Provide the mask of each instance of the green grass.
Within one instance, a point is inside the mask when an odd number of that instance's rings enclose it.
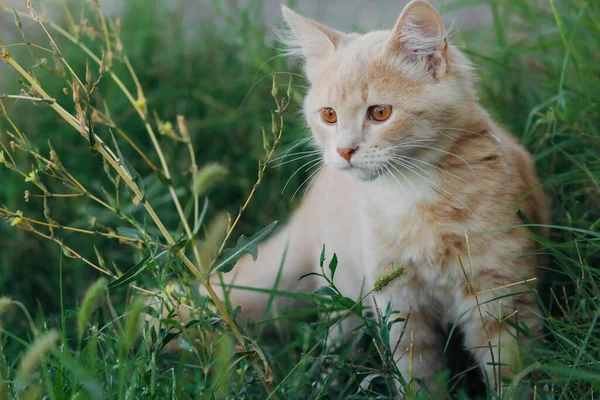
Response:
[[[173,237],[193,257],[184,229],[165,180],[112,127],[120,150],[130,166],[111,168],[90,144],[45,103],[3,98],[8,118],[0,118],[0,138],[8,162],[0,166],[0,208],[0,242],[0,294],[12,300],[0,299],[0,398],[267,398],[266,386],[279,398],[391,398],[394,379],[400,379],[389,358],[394,345],[387,342],[386,332],[395,315],[383,306],[380,315],[371,315],[336,290],[329,267],[334,255],[325,253],[323,286],[319,294],[302,296],[313,304],[296,312],[243,326],[244,345],[233,350],[238,341],[223,315],[189,283],[195,276],[177,253],[177,245],[168,245],[135,194],[116,174],[124,168],[141,174],[133,183]],[[540,240],[548,259],[539,298],[545,314],[545,333],[527,350],[526,371],[513,385],[519,392],[534,391],[537,398],[578,399],[596,398],[600,389],[600,103],[600,3],[592,0],[533,1],[498,1],[470,0],[447,4],[447,11],[485,3],[492,9],[494,25],[455,35],[454,42],[462,46],[479,68],[481,102],[532,152],[543,186],[552,199],[552,237]],[[264,161],[281,127],[278,117],[272,122],[271,111],[282,108],[282,98],[291,98],[290,106],[282,114],[284,123],[278,155],[307,134],[297,112],[305,82],[265,39],[264,28],[255,23],[263,5],[259,1],[228,14],[221,10],[218,19],[185,32],[179,22],[182,10],[170,11],[162,1],[128,1],[119,36],[126,53],[119,54],[116,37],[110,36],[115,58],[112,70],[137,99],[136,86],[122,55],[127,54],[147,101],[133,105],[107,73],[88,103],[106,115],[160,168],[158,154],[136,109],[146,116],[156,134],[172,175],[171,183],[191,224],[208,198],[207,212],[195,238],[205,265],[213,260],[224,238],[226,211],[234,218],[257,180],[257,159]],[[302,162],[298,160],[276,169],[267,167],[261,183],[227,243],[230,248],[242,233],[249,237],[276,220],[284,221],[298,201],[289,198],[308,176],[304,170],[293,176],[282,196],[280,191]],[[139,304],[139,291],[126,284],[115,288],[113,278],[87,289],[103,275],[80,258],[113,274],[139,272],[128,283],[172,293],[167,280],[176,277],[184,283],[185,303],[196,307],[193,329],[183,334],[172,310],[181,298],[164,302],[166,313],[159,330],[140,322],[148,311]],[[70,113],[76,114],[68,76],[54,55],[40,49],[20,46],[7,48],[14,60],[37,77],[43,89]],[[50,159],[48,139],[64,167],[88,190],[77,197],[40,197],[44,190],[50,193],[75,192],[36,162],[34,153]],[[326,331],[337,322],[335,311],[361,313],[364,325],[351,343],[332,343]],[[72,2],[73,17],[79,24],[80,6],[98,36],[81,39],[99,58],[104,48],[102,21],[89,3]],[[85,82],[86,54],[51,26],[46,26],[71,67]],[[177,115],[184,115],[201,177],[212,186],[199,194],[197,211],[188,145],[171,137],[186,138],[177,123]],[[473,397],[473,376],[453,370],[443,377],[456,398]],[[51,46],[38,25],[21,17],[26,39],[46,48]],[[5,64],[0,72],[7,94],[20,94],[19,74]],[[37,221],[106,234],[99,236],[54,227],[52,236],[47,227],[17,218],[16,210]],[[106,123],[93,119],[94,132],[116,152]],[[171,340],[188,349],[173,355],[159,350]],[[220,172],[201,168],[217,161],[228,170],[227,178],[219,179]],[[185,346],[196,331],[203,335],[203,347]],[[366,345],[361,359],[354,359],[351,349],[355,341]],[[11,38],[0,37],[4,44],[23,42],[16,25]],[[131,244],[107,237],[107,233],[137,239]],[[272,71],[278,84],[277,105],[272,95]],[[25,137],[11,150],[11,134],[18,137],[17,129]],[[90,193],[118,210],[112,212],[91,198]],[[73,34],[68,18],[56,23]],[[98,66],[90,61],[93,81],[98,78]],[[295,91],[287,93],[291,71]],[[481,398],[495,398],[494,393],[482,391]],[[37,168],[33,183],[24,178]],[[272,295],[293,296],[273,290]],[[344,274],[342,264],[334,272]],[[79,91],[85,108],[84,90]]]

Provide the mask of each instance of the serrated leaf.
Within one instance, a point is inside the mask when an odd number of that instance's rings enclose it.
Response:
[[[338,263],[337,254],[336,256],[335,252],[329,264],[329,268],[331,272],[331,280],[333,281],[335,273]]]
[[[223,272],[225,273],[231,271],[240,257],[247,253],[252,255],[253,260],[256,260],[258,253],[258,248],[257,244],[272,231],[278,221],[274,221],[250,238],[246,238],[244,235],[240,236],[235,247],[225,250],[222,254],[212,272]]]

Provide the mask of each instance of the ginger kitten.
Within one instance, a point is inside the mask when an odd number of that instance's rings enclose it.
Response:
[[[394,324],[389,342],[396,344],[403,329],[407,329],[398,346],[397,364],[405,379],[429,377],[445,369],[441,327],[456,323],[464,334],[464,346],[471,352],[494,387],[502,377],[511,377],[518,357],[515,331],[508,320],[526,324],[535,334],[542,330],[533,290],[538,268],[535,253],[536,245],[527,228],[514,226],[523,225],[516,212],[520,209],[533,223],[547,224],[547,207],[528,154],[510,135],[495,124],[477,102],[472,66],[463,54],[447,41],[443,21],[426,1],[416,0],[408,3],[392,31],[375,31],[363,35],[340,33],[283,7],[284,16],[290,28],[289,53],[302,56],[310,85],[304,104],[304,115],[328,170],[319,175],[287,226],[260,246],[258,259],[243,258],[225,279],[237,285],[272,288],[286,246],[287,254],[278,289],[311,292],[324,282],[308,278],[297,282],[300,275],[319,270],[319,254],[324,243],[330,256],[335,252],[340,260],[335,284],[345,295],[357,299],[372,288],[375,280],[392,265],[403,265],[405,272],[382,291],[372,294],[381,308],[390,301],[404,317],[410,312],[409,322]],[[229,294],[233,305],[241,304],[244,317],[261,319],[269,295],[233,289]],[[411,366],[406,350],[412,346],[413,357]]]

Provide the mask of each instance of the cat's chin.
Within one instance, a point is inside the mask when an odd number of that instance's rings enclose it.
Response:
[[[359,168],[353,167],[354,168],[347,169],[346,172],[356,179],[363,181],[371,181],[375,179],[380,175],[375,171],[368,169]]]

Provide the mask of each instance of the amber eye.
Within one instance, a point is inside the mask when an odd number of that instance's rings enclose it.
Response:
[[[379,122],[383,122],[387,120],[390,116],[392,112],[392,106],[388,105],[375,105],[368,108],[368,115],[369,119]]]
[[[323,121],[324,121],[329,124],[333,124],[337,122],[337,116],[336,112],[333,108],[327,107],[321,109],[321,114]]]

